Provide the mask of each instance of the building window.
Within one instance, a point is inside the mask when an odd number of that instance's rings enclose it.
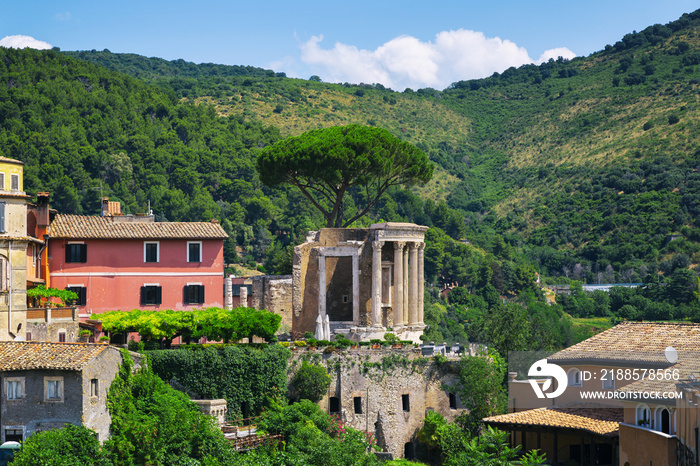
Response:
[[[201,262],[201,256],[202,242],[187,242],[187,262]]]
[[[27,331],[26,334],[26,341],[32,341],[32,333],[31,331]]]
[[[19,191],[20,187],[19,186],[19,175],[17,174],[11,174],[11,191]]]
[[[410,401],[409,394],[403,394],[402,397],[402,407],[404,412],[410,412]]]
[[[90,380],[90,396],[93,397],[98,397],[99,395],[99,380],[95,378],[94,378]]]
[[[87,259],[87,245],[83,243],[68,243],[66,246],[66,254],[65,261],[68,263],[85,263]]]
[[[615,388],[615,381],[613,376],[613,372],[612,371],[607,374],[607,376],[602,381],[602,389],[610,390],[614,390]]]
[[[14,377],[5,379],[6,383],[5,385],[6,389],[6,400],[19,400],[23,398],[24,388],[24,377]]]
[[[655,411],[655,420],[654,429],[656,430],[671,435],[671,412],[665,407],[657,407]]]
[[[44,377],[45,385],[45,401],[50,402],[62,402],[64,397],[63,388],[63,377]]]
[[[340,408],[340,399],[337,397],[330,397],[329,400],[329,412],[332,413],[340,413],[341,409]]]
[[[6,190],[5,179],[5,175],[4,173],[0,173],[0,190]]]
[[[362,397],[357,396],[359,397],[354,397],[353,402],[354,400],[354,410],[355,414],[362,414]]]
[[[78,306],[86,306],[86,294],[87,288],[81,285],[67,285],[66,290],[76,293],[78,295],[78,299],[73,301],[72,304]]]
[[[205,287],[200,284],[187,284],[184,288],[184,304],[203,304],[205,301]]]
[[[647,404],[639,404],[637,407],[635,412],[636,416],[636,421],[637,425],[644,427],[650,427],[650,410]]]
[[[24,438],[24,427],[18,426],[10,426],[4,428],[3,433],[3,442],[15,441],[16,442],[22,442]]]
[[[155,263],[159,262],[159,242],[144,242],[144,262],[149,263]]]
[[[60,330],[58,333],[58,341],[61,342],[66,342],[66,331],[64,330]]]
[[[6,232],[5,225],[5,202],[0,202],[0,233],[4,233]]]
[[[158,305],[162,303],[162,289],[160,285],[154,284],[147,284],[141,287],[141,304],[150,305]]]
[[[581,376],[581,372],[580,370],[576,368],[571,368],[567,373],[568,382],[568,386],[579,387],[582,385]]]

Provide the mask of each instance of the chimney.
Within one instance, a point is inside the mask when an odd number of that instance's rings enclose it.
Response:
[[[38,192],[37,195],[37,226],[45,228],[48,227],[50,222],[49,217],[49,192]]]
[[[102,200],[101,214],[104,218],[104,216],[117,216],[121,215],[121,206],[120,202],[110,201],[108,197],[103,197]]]

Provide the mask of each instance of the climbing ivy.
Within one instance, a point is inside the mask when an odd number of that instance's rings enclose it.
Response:
[[[208,399],[227,399],[229,419],[236,419],[259,414],[269,396],[283,396],[286,391],[286,378],[287,360],[291,354],[286,348],[276,345],[255,347],[243,346],[232,346],[200,348],[192,347],[186,349],[147,351],[154,372],[165,381],[175,380],[179,384],[185,387],[187,391]]]

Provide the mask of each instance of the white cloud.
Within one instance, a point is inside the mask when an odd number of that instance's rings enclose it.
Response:
[[[30,48],[42,50],[43,49],[51,49],[52,45],[46,42],[35,39],[33,37],[21,35],[13,35],[11,36],[7,36],[1,39],[0,40],[0,47],[11,48]]]
[[[484,37],[484,33],[461,29],[454,31],[444,31],[437,34],[434,41],[423,42],[414,37],[405,35],[393,39],[373,50],[365,50],[338,42],[330,49],[321,48],[322,36],[315,36],[306,42],[300,44],[302,61],[311,67],[326,82],[378,83],[398,91],[408,87],[414,89],[429,87],[444,89],[455,81],[482,78],[511,67],[535,62],[529,55],[526,49],[508,40]],[[561,56],[572,59],[576,55],[566,48],[556,48],[544,52],[537,63]]]
[[[577,55],[566,47],[556,48],[547,50],[541,55],[539,59],[536,63],[538,64],[543,63],[551,59],[557,60],[560,56],[566,59],[573,59]]]

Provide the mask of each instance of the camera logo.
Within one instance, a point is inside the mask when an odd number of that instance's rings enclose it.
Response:
[[[567,384],[567,374],[559,365],[547,363],[546,359],[537,360],[529,369],[528,374],[529,377],[550,377],[540,386],[536,380],[530,378],[529,382],[538,398],[554,398],[560,396],[566,390]],[[557,383],[557,387],[555,391],[551,393],[543,393],[551,387],[552,383],[552,378],[556,379]]]

